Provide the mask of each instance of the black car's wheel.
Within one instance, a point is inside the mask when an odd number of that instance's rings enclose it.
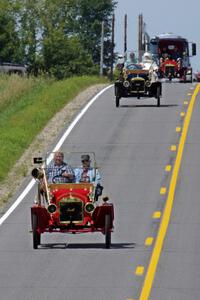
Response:
[[[109,215],[105,215],[105,246],[107,249],[110,248],[111,244],[111,231],[110,229],[111,225],[110,227],[111,223],[111,216]]]
[[[183,78],[183,82],[186,83],[187,82],[186,77],[186,71],[184,71]]]
[[[40,245],[41,239],[41,235],[42,234],[38,233],[37,228],[37,216],[38,215],[34,214],[32,216],[32,223],[33,239],[33,248],[36,249],[38,248],[38,245]]]
[[[160,105],[160,95],[161,91],[160,90],[160,86],[158,86],[157,89],[156,93],[157,103],[158,108]]]
[[[116,107],[119,107],[120,101],[120,97],[118,96],[116,96]]]
[[[119,107],[120,102],[120,98],[119,87],[117,86],[115,86],[115,93],[116,107]]]

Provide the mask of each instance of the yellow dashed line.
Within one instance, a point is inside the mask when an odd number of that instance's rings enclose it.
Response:
[[[182,117],[186,116],[185,115],[185,112],[181,112],[180,115]]]
[[[184,101],[184,105],[187,106],[189,102],[188,101]]]
[[[154,238],[153,237],[150,237],[146,238],[145,242],[145,246],[151,246],[153,242]]]
[[[193,94],[189,93],[186,95],[190,96]]]
[[[170,172],[172,167],[170,166],[172,165],[167,165],[165,168],[166,173],[167,172]]]
[[[177,148],[176,145],[171,145],[170,150],[172,151],[176,151]]]
[[[138,276],[142,276],[144,272],[144,267],[142,266],[138,266],[136,269],[135,274]]]
[[[176,132],[181,132],[181,127],[176,127]]]
[[[166,187],[161,187],[160,191],[160,195],[165,195],[166,193]]]
[[[155,219],[159,219],[161,216],[161,212],[159,211],[155,211],[153,214],[152,218]]]

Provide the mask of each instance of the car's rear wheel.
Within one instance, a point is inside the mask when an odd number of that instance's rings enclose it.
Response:
[[[156,93],[157,103],[158,108],[160,105],[160,86],[158,86],[157,89]]]
[[[37,229],[38,223],[38,219],[36,214],[32,214],[32,223],[33,239],[33,248],[36,249],[38,248],[38,244],[39,246],[41,242],[41,235],[42,234],[38,233]]]
[[[110,248],[111,244],[111,216],[109,215],[105,215],[105,246],[107,249]]]

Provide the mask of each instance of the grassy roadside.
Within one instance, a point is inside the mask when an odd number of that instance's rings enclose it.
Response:
[[[80,77],[76,77],[60,81],[47,80],[43,78],[36,79],[32,78],[22,78],[17,76],[5,77],[0,76],[0,81],[0,183],[2,183],[13,166],[31,143],[36,135],[42,130],[49,120],[69,102],[83,90],[92,85],[99,83],[104,83],[107,81],[103,78],[86,76]]]

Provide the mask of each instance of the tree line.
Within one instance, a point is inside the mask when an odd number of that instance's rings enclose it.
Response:
[[[105,65],[109,67],[111,63],[111,55],[112,49],[111,36],[112,18],[116,2],[113,0],[0,0],[0,62],[21,63],[26,64],[28,73],[33,75],[44,74],[44,73],[59,79],[76,75],[91,74],[96,74],[99,69],[101,42],[101,25],[104,20],[104,59]]]

